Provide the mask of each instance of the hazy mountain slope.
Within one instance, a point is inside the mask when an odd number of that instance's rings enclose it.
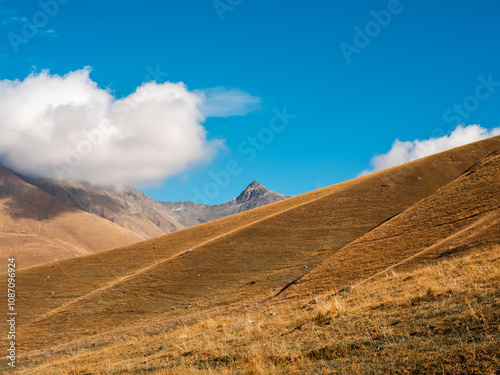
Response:
[[[383,171],[192,228],[119,249],[19,271],[20,298],[19,305],[23,315],[22,346],[33,348],[61,339],[65,340],[108,330],[115,327],[182,313],[186,308],[203,309],[209,306],[244,300],[257,296],[276,294],[284,286],[307,273],[314,267],[346,245],[377,227],[452,181],[492,151],[500,148],[500,136],[435,155]],[[35,288],[29,280],[45,280],[44,288]]]
[[[70,206],[62,202],[20,179],[9,171],[0,167],[0,267],[6,268],[7,257],[17,257],[17,267],[23,267],[103,250],[123,244],[135,242],[143,238],[132,232],[101,218]]]
[[[72,206],[102,217],[134,232],[146,239],[183,228],[185,226],[179,223],[177,215],[160,203],[138,191],[132,188],[126,188],[119,190],[112,187],[96,186],[85,182],[67,181],[60,181],[49,179],[26,178],[29,182],[62,201]]]
[[[333,285],[339,288],[347,284],[355,284],[393,265],[404,261],[399,268],[412,266],[416,263],[452,255],[474,247],[500,244],[500,148],[465,171],[462,175],[439,190],[345,247],[329,258],[318,268],[299,281],[298,285],[291,288],[294,292],[301,294],[307,291],[319,292],[331,289]],[[413,258],[409,257],[419,254]]]
[[[132,188],[128,187],[121,190],[111,187],[96,186],[85,182],[65,181],[58,181],[50,179],[24,178],[29,182],[72,206],[100,216],[135,232],[145,239],[203,223],[281,200],[287,198],[287,196],[270,191],[255,181],[251,184],[236,198],[222,204],[212,206],[188,202],[159,202]]]

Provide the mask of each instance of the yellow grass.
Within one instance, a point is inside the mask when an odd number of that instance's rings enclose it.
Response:
[[[213,307],[278,293],[284,286],[317,268],[329,271],[329,267],[317,267],[327,258],[340,254],[344,266],[333,274],[340,276],[333,284],[369,276],[400,260],[412,255],[419,249],[391,246],[390,250],[364,252],[359,246],[352,252],[338,250],[390,219],[455,179],[471,166],[500,145],[500,136],[387,170],[281,201],[270,205],[122,248],[21,270],[18,274],[18,298],[19,312],[23,319],[19,324],[20,348],[30,350],[112,330],[125,325],[148,321],[157,317],[183,315],[188,304],[198,311]],[[431,244],[438,230],[431,227],[425,235]],[[402,245],[414,242],[419,238],[412,234]],[[321,278],[307,288],[323,286]],[[480,211],[484,202],[474,199]],[[456,229],[453,224],[445,235]]]
[[[274,299],[255,304],[233,306],[229,309],[190,314],[174,322],[157,322],[154,327],[142,327],[140,332],[123,332],[82,341],[31,354],[23,360],[28,367],[19,374],[260,374],[397,373],[402,374],[432,373],[461,374],[465,373],[494,374],[500,362],[499,326],[500,322],[500,303],[497,298],[500,282],[500,246],[475,249],[472,253],[409,271],[388,273],[349,292],[330,291],[321,295],[311,295],[306,298],[286,300]],[[165,349],[148,357],[143,355],[157,350],[161,345]]]

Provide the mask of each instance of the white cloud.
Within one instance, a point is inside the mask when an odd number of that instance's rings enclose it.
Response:
[[[203,113],[207,94],[203,91],[189,91],[184,84],[167,82],[163,83],[149,82],[138,87],[135,92],[122,99],[116,99],[109,90],[100,88],[89,76],[90,68],[85,68],[62,76],[52,75],[47,71],[31,74],[22,81],[0,80],[0,161],[7,167],[24,174],[54,178],[65,178],[89,181],[93,183],[122,185],[135,184],[155,184],[170,176],[184,171],[196,163],[210,160],[222,145],[223,140],[207,140],[207,132],[203,125],[204,119],[214,113]],[[241,91],[217,89],[214,97],[221,106],[220,113],[224,112],[228,115],[241,114],[246,112],[245,101],[249,103],[256,99]],[[225,107],[221,98],[228,99]]]
[[[242,116],[254,111],[260,109],[260,98],[254,97],[238,89],[227,90],[224,86],[196,92],[203,98],[203,103],[201,109],[204,114],[208,117],[221,117]]]
[[[393,143],[391,148],[387,153],[375,156],[371,160],[372,169],[363,171],[360,175],[364,175],[430,155],[477,141],[494,136],[500,135],[500,127],[489,130],[478,125],[471,125],[465,126],[461,125],[448,135],[437,138],[433,138],[422,140],[407,141],[403,142],[397,139]]]
[[[57,37],[59,36],[55,30],[53,29],[48,29],[50,30],[45,30],[41,31],[41,35],[51,37]]]
[[[12,17],[4,18],[0,23],[3,27],[12,23],[18,23],[16,22],[23,23],[27,21],[27,20],[25,17],[11,16]],[[1,12],[4,13],[5,13],[5,11]]]

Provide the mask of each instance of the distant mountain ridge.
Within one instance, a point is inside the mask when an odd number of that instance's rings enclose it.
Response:
[[[25,178],[28,182],[60,200],[74,207],[99,216],[131,230],[147,238],[156,236],[217,219],[281,200],[290,197],[269,190],[257,181],[253,181],[236,197],[224,203],[216,205],[208,205],[185,201],[170,202],[166,201],[157,201],[131,187],[120,190],[113,187],[96,186],[86,182],[63,181],[41,178]]]
[[[252,209],[288,198],[290,196],[277,193],[269,190],[257,181],[253,181],[236,197],[224,203],[216,205],[207,205],[199,204],[187,201],[171,202],[161,202],[171,210],[180,214],[184,220],[188,219],[202,223],[218,219],[227,216]]]

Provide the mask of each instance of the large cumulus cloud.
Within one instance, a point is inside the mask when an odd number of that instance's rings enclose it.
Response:
[[[93,183],[120,185],[157,183],[169,176],[184,171],[194,164],[211,159],[222,144],[222,140],[208,139],[203,123],[208,115],[222,117],[245,114],[255,109],[260,100],[240,90],[227,90],[220,88],[204,91],[189,91],[185,84],[167,82],[163,83],[149,82],[142,85],[126,98],[116,99],[109,90],[100,88],[89,76],[90,69],[86,68],[60,76],[51,74],[47,71],[31,74],[23,80],[0,80],[0,163],[23,174],[53,178],[85,180]]]

